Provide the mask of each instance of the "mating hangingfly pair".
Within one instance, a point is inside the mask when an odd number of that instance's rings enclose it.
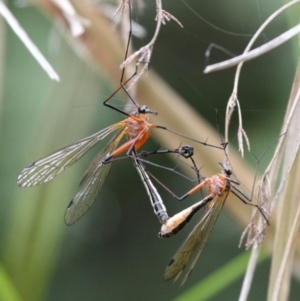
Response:
[[[223,173],[218,174],[204,179],[194,188],[178,199],[182,200],[207,186],[207,196],[198,202],[170,218],[160,196],[152,182],[143,163],[145,154],[140,155],[136,152],[149,140],[151,129],[162,129],[206,146],[218,148],[224,150],[225,146],[216,146],[199,141],[160,125],[148,122],[149,115],[156,115],[156,112],[144,106],[140,106],[128,92],[127,86],[138,73],[138,63],[133,75],[124,81],[125,67],[122,71],[119,88],[108,98],[102,104],[126,116],[124,120],[114,124],[92,135],[67,146],[41,159],[34,162],[22,170],[17,180],[18,185],[22,187],[32,187],[49,181],[71,166],[96,144],[104,139],[110,134],[114,132],[115,134],[93,161],[81,180],[78,191],[67,207],[65,215],[65,221],[67,225],[71,225],[80,219],[92,205],[102,186],[109,172],[112,163],[122,154],[133,160],[134,165],[138,172],[149,196],[152,205],[162,227],[160,233],[160,237],[169,237],[175,234],[185,226],[200,208],[206,209],[204,215],[168,265],[165,275],[166,280],[179,276],[196,250],[195,256],[183,281],[184,282],[192,270],[199,256],[218,217],[230,191],[236,194],[238,182],[230,179],[231,169],[225,164],[221,164]],[[135,111],[130,114],[108,103],[121,88],[135,107]],[[173,152],[187,158],[192,158],[192,149],[184,148],[173,150]],[[131,34],[131,27],[125,54],[125,61],[128,55]],[[148,152],[147,156],[157,153],[164,151]],[[120,143],[123,137],[127,138],[126,142]],[[129,13],[131,10],[131,5],[129,0]],[[195,164],[194,169],[197,173],[198,169]],[[253,205],[259,209],[263,213],[259,206]],[[164,152],[172,152],[170,149]]]

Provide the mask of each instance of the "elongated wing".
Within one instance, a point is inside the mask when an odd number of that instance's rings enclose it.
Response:
[[[222,209],[228,194],[228,192],[224,192],[222,196],[215,196],[215,198],[208,203],[208,208],[205,214],[175,254],[166,269],[164,277],[166,281],[176,277],[175,280],[177,280],[180,275],[185,268],[193,253],[198,248],[197,252],[183,280],[182,281],[181,286],[186,281],[192,270],[202,251],[218,217]]]
[[[23,169],[19,175],[17,179],[17,184],[22,187],[29,187],[38,185],[47,182],[51,180],[60,173],[68,168],[78,160],[89,150],[98,142],[103,139],[112,132],[124,127],[125,125],[123,121],[121,121],[98,132],[88,137],[76,142],[57,151],[41,159],[34,162]]]
[[[83,177],[81,181],[79,186],[79,190],[75,196],[69,204],[65,213],[65,223],[68,225],[72,225],[77,221],[86,213],[93,203],[101,188],[109,172],[112,163],[103,164],[102,162],[108,153],[112,153],[117,147],[121,139],[125,134],[122,128],[114,137],[113,137],[105,149],[100,152],[93,161]]]

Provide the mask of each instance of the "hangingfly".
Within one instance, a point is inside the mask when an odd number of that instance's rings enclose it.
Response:
[[[179,199],[181,200],[206,186],[208,194],[204,199],[186,209],[172,217],[164,224],[162,226],[160,234],[161,237],[168,237],[173,235],[179,231],[192,217],[197,211],[204,207],[204,215],[188,236],[171,260],[166,268],[164,276],[165,280],[169,280],[175,277],[175,280],[177,280],[191,259],[191,262],[181,283],[183,285],[191,273],[200,255],[217,220],[229,193],[231,192],[238,197],[246,204],[256,207],[260,212],[268,224],[268,221],[261,209],[258,205],[248,203],[252,199],[243,200],[237,193],[237,192],[243,195],[233,184],[240,184],[230,178],[232,171],[225,165],[219,162],[224,172],[205,179],[191,190]]]
[[[218,174],[204,180],[188,193],[185,195],[189,195],[202,188],[207,185],[208,196],[200,202],[198,210],[203,207],[205,208],[205,214],[189,235],[173,257],[167,267],[164,276],[165,280],[169,280],[176,277],[176,281],[188,263],[194,252],[196,252],[188,269],[181,283],[183,285],[192,271],[203,249],[217,219],[222,209],[231,188],[230,177],[232,171],[222,164],[223,173]],[[165,225],[163,225],[161,233],[167,235],[172,229],[169,230],[169,232],[165,230]]]
[[[67,225],[73,224],[89,209],[102,186],[111,166],[109,163],[115,157],[121,154],[140,147],[149,139],[150,135],[149,129],[156,126],[147,122],[148,114],[156,114],[156,112],[150,110],[143,106],[139,108],[139,113],[135,115],[130,115],[125,119],[102,130],[90,136],[61,149],[41,159],[34,162],[22,170],[17,179],[17,184],[22,187],[32,187],[49,181],[68,168],[78,160],[97,143],[113,132],[116,132],[115,136],[111,139],[104,149],[98,154],[84,175],[81,181],[79,190],[68,206],[65,216],[65,221]],[[120,141],[126,134],[128,141],[118,147]]]

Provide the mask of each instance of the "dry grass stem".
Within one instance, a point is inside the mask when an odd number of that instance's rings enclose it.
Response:
[[[204,73],[209,73],[219,71],[233,67],[241,63],[243,63],[256,58],[278,47],[292,38],[298,35],[300,31],[299,27],[300,25],[296,25],[282,34],[268,42],[248,52],[223,62],[208,66],[204,71]]]
[[[294,86],[292,90],[284,123],[282,129],[283,134],[279,137],[274,154],[268,166],[262,176],[257,188],[257,200],[258,204],[268,219],[271,215],[275,205],[278,201],[283,209],[283,202],[289,202],[294,197],[286,195],[287,188],[287,184],[291,176],[291,171],[295,163],[299,148],[299,133],[300,131],[297,120],[299,120],[299,101],[300,93],[299,84],[300,74],[298,72],[295,78]],[[282,243],[281,251],[274,252],[279,259],[273,259],[273,265],[271,275],[271,280],[269,288],[269,300],[287,300],[288,293],[286,288],[279,299],[279,290],[282,290],[283,276],[283,272],[289,270],[287,260],[292,258],[291,254],[293,246],[295,248],[295,236],[294,229],[296,227],[295,223],[299,223],[299,218],[296,216],[292,218],[293,224],[293,228],[282,226],[282,228],[286,228],[287,232],[282,233],[280,228],[277,228],[276,237],[282,241],[282,237],[288,237],[287,241],[275,243],[275,245]],[[240,296],[240,301],[246,301],[254,274],[257,256],[258,250],[258,246],[264,239],[266,232],[267,225],[264,219],[260,215],[257,226],[254,223],[255,212],[252,220],[243,233],[241,240],[247,235],[246,244],[246,248],[252,247],[252,254],[248,266]],[[278,217],[277,222],[282,223],[282,220],[286,220],[287,213],[282,213],[286,218]],[[284,287],[289,288],[289,278],[287,275],[284,279],[287,285]],[[275,185],[279,181],[280,184],[274,196]],[[284,156],[287,158],[287,164],[282,164]],[[287,140],[290,141],[290,146],[287,146]],[[299,207],[295,208],[298,213]],[[286,207],[291,207],[287,203]],[[283,170],[280,172],[281,165]]]
[[[298,25],[289,30],[284,33],[278,37],[263,45],[251,51],[250,50],[253,45],[259,36],[272,21],[280,14],[290,7],[299,3],[300,0],[295,0],[290,2],[283,6],[271,15],[261,26],[255,33],[245,49],[242,55],[236,57],[232,59],[219,63],[207,66],[204,71],[204,73],[209,73],[222,70],[239,64],[236,73],[236,81],[238,79],[243,62],[250,60],[259,56],[277,47],[283,43],[287,41],[299,33]],[[269,45],[265,47],[264,45]]]
[[[42,54],[36,46],[31,40],[27,34],[16,19],[15,18],[10,11],[2,1],[0,1],[0,13],[7,22],[11,28],[19,38],[32,55],[43,69],[44,69],[50,78],[54,80],[59,81],[59,76],[54,69]]]
[[[90,25],[90,21],[78,15],[75,10],[72,4],[67,0],[50,0],[56,5],[60,8],[65,18],[69,24],[70,28],[71,34],[75,37],[79,36],[84,33],[86,27]]]
[[[121,15],[123,15],[125,7],[126,7],[126,2],[129,2],[126,0],[121,0],[121,1],[117,8],[113,14],[113,16],[115,16],[119,13],[121,13]]]
[[[236,105],[238,107],[238,111],[239,125],[237,134],[239,149],[240,152],[242,157],[244,157],[244,151],[243,140],[244,138],[247,145],[248,150],[250,151],[250,142],[246,133],[244,129],[243,128],[242,115],[240,106],[239,102],[237,98],[237,95],[234,91],[231,95],[227,104],[226,110],[225,125],[225,141],[229,141],[229,139],[228,134],[230,121]]]
[[[300,24],[287,31],[283,34],[269,42],[251,51],[250,50],[253,45],[259,36],[265,29],[277,16],[290,7],[300,2],[300,0],[296,0],[290,2],[279,9],[268,18],[261,26],[256,32],[248,44],[244,51],[242,55],[227,61],[207,67],[204,71],[206,73],[214,71],[221,70],[220,68],[213,68],[213,66],[220,66],[222,63],[223,69],[238,64],[236,72],[234,81],[234,85],[232,93],[228,101],[226,112],[226,116],[225,133],[226,141],[228,141],[228,129],[230,121],[235,105],[238,105],[239,123],[238,138],[239,146],[239,150],[243,156],[244,152],[243,145],[243,141],[242,137],[244,136],[247,142],[249,149],[249,141],[245,132],[242,126],[242,118],[241,109],[238,100],[238,87],[241,70],[244,62],[260,55],[277,47],[283,43],[287,41],[300,32]],[[236,62],[232,65],[229,65],[232,61]]]
[[[164,10],[162,10],[162,23],[164,26],[167,22],[168,21],[172,20],[176,22],[179,26],[183,28],[183,26],[181,22],[171,14],[168,12]],[[156,16],[155,21],[157,21],[158,17],[159,16]]]
[[[296,213],[290,230],[290,234],[287,241],[286,246],[282,259],[279,270],[277,274],[276,281],[274,287],[275,288],[271,299],[273,301],[277,301],[279,296],[280,291],[282,287],[282,284],[285,271],[287,264],[288,266],[289,257],[294,255],[291,253],[294,252],[295,243],[300,224],[300,206],[298,206],[298,209]]]
[[[153,36],[149,43],[133,53],[122,63],[120,67],[121,69],[125,68],[132,62],[136,59],[136,70],[141,63],[143,66],[132,81],[128,87],[128,90],[142,77],[144,73],[146,73],[149,68],[151,58],[154,45],[158,37],[160,30],[162,24],[166,24],[166,21],[173,20],[177,23],[182,27],[182,25],[174,16],[162,9],[162,0],[156,0],[156,14],[155,21],[157,22],[155,31]],[[131,5],[129,1],[128,4],[131,10]],[[122,4],[123,2],[126,0],[122,0]]]
[[[247,270],[245,275],[244,278],[241,291],[239,297],[238,301],[246,301],[250,291],[253,277],[255,271],[256,265],[258,258],[260,249],[259,246],[255,245],[252,249],[250,260],[249,259]]]

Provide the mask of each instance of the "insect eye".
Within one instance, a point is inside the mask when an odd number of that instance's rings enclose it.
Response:
[[[220,162],[219,163],[219,164],[222,168],[224,173],[228,176],[230,176],[232,174],[232,170],[230,169],[224,164]]]
[[[232,171],[229,169],[225,169],[226,176],[227,174],[228,176],[232,175]]]

